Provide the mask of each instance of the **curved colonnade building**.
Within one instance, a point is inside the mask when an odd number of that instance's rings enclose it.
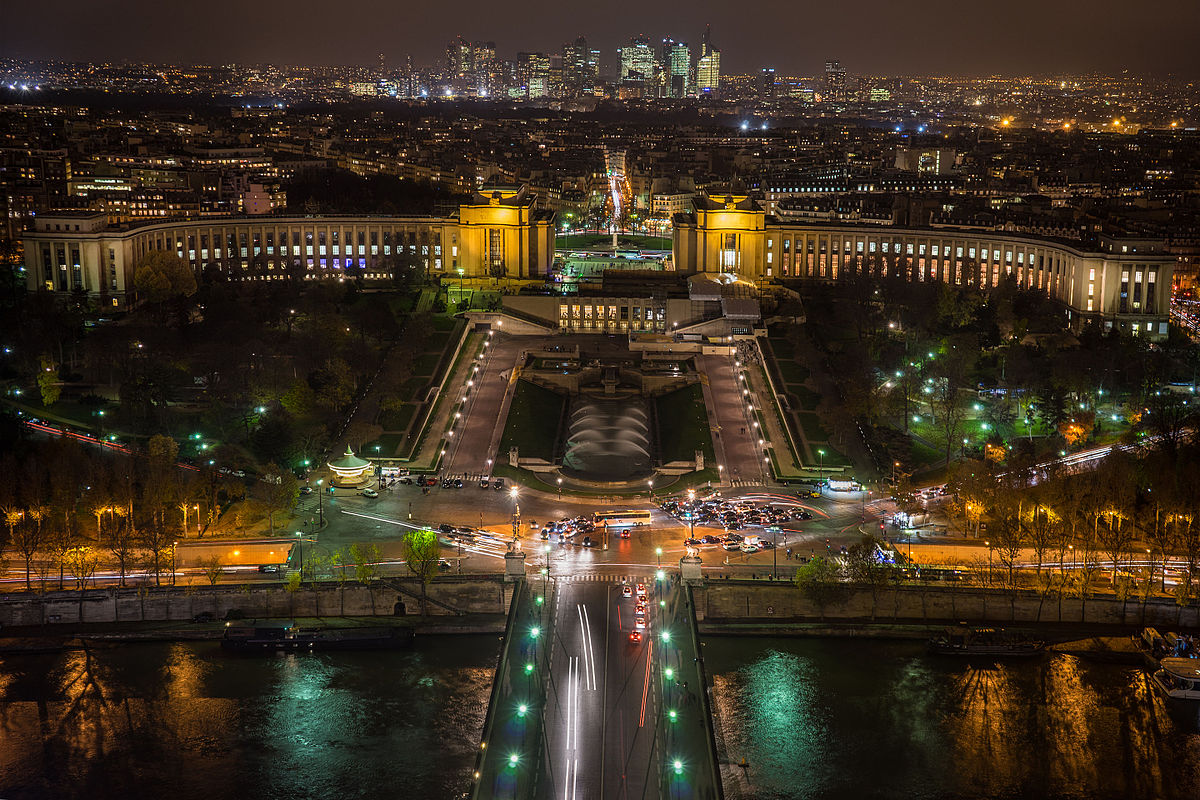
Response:
[[[834,281],[859,274],[874,277],[900,276],[912,281],[937,281],[963,287],[997,287],[1002,276],[1013,275],[1020,286],[1043,291],[1066,307],[1073,328],[1094,320],[1136,335],[1159,339],[1167,336],[1174,257],[1162,254],[1153,244],[1142,240],[1133,245],[1102,241],[1102,250],[1087,250],[1078,242],[1021,234],[947,227],[919,228],[833,222],[794,222],[767,215],[755,201],[744,196],[696,197],[695,211],[674,217],[674,264],[682,272],[726,274],[754,282],[779,278],[799,278]]]
[[[394,257],[417,258],[433,274],[519,278],[544,278],[553,261],[553,213],[534,209],[535,196],[525,187],[500,189],[478,195],[451,216],[287,216],[214,217],[110,227],[104,213],[50,213],[37,216],[32,229],[23,233],[27,288],[66,293],[83,290],[105,308],[123,308],[134,301],[134,272],[144,255],[155,250],[175,252],[200,275],[209,270],[233,281],[312,280],[361,277],[366,280],[389,279],[388,261]]]

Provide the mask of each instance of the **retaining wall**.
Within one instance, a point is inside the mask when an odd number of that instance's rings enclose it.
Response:
[[[1166,598],[1153,598],[1145,603],[1133,596],[1124,602],[1112,596],[1081,598],[1047,596],[1043,599],[1033,592],[1016,592],[963,587],[909,587],[879,590],[873,599],[869,588],[850,588],[846,597],[830,603],[823,609],[810,601],[791,582],[731,581],[710,581],[694,590],[697,619],[708,626],[724,622],[761,621],[900,621],[1018,623],[1077,623],[1137,626],[1148,625],[1190,628],[1200,628],[1200,605],[1183,607]]]
[[[324,582],[290,593],[280,585],[235,585],[173,587],[105,588],[82,592],[73,591],[0,595],[0,626],[137,621],[185,621],[204,611],[221,620],[231,609],[249,618],[276,617],[364,616],[390,616],[400,614],[420,614],[420,583],[389,578],[387,584],[375,580],[369,587],[348,581],[341,589],[335,582]],[[506,614],[511,600],[512,584],[504,584],[498,575],[475,579],[447,578],[434,581],[428,588],[428,597],[445,605],[429,602],[429,616],[449,616],[455,613]],[[395,586],[402,586],[408,593],[397,590]]]

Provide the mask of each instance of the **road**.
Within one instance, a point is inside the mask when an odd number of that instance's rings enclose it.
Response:
[[[555,603],[555,638],[550,664],[551,686],[545,715],[546,741],[543,769],[536,796],[550,800],[585,800],[604,798],[651,798],[659,796],[659,760],[656,745],[660,698],[654,669],[654,613],[647,614],[648,626],[639,644],[629,641],[635,618],[635,598],[623,598],[620,581],[607,580],[558,582]],[[648,591],[654,592],[653,583],[647,583]]]
[[[706,395],[710,418],[713,425],[714,443],[722,476],[736,485],[741,482],[765,482],[766,465],[763,461],[763,448],[758,443],[760,435],[749,417],[743,385],[738,381],[732,358],[727,356],[697,356],[698,367],[707,380]]]

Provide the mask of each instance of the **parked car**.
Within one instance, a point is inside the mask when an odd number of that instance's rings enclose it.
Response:
[[[438,566],[439,571],[450,571],[452,568],[452,564],[446,559],[439,559]]]
[[[486,490],[486,489],[490,488],[490,482],[488,478],[485,477],[480,479],[479,484],[479,488]]]
[[[360,493],[363,497],[372,498],[377,498],[379,495],[375,489],[371,488],[364,488]]]
[[[451,534],[455,533],[455,526],[445,523],[443,523],[438,526],[438,531],[447,534]]]
[[[278,565],[270,564],[268,565],[259,565],[257,569],[258,573],[271,574],[275,574],[279,573],[280,569]]]
[[[301,495],[307,495],[312,494],[314,490],[311,486],[305,485],[299,489]]]

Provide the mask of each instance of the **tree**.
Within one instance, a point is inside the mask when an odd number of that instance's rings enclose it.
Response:
[[[375,611],[375,600],[373,588],[373,583],[379,576],[378,562],[381,557],[380,548],[375,544],[365,545],[356,543],[351,545],[350,552],[350,557],[354,565],[355,578],[359,583],[368,588],[372,609],[372,615]]]
[[[34,518],[33,514],[9,508],[5,513],[5,519],[10,528],[10,537],[13,545],[21,555],[24,562],[26,589],[31,591],[31,568],[33,560],[42,544],[40,517]]]
[[[274,516],[279,513],[289,512],[294,507],[299,495],[299,484],[293,473],[272,463],[265,468],[259,490],[268,514],[269,528],[272,533],[274,529]]]
[[[188,297],[196,292],[197,286],[194,273],[188,263],[175,254],[164,250],[154,250],[147,253],[138,264],[134,272],[134,287],[139,299],[151,304],[158,305],[183,297]]]
[[[428,615],[427,585],[437,576],[440,558],[440,547],[436,534],[427,530],[414,530],[405,534],[403,542],[404,557],[408,568],[421,582],[422,615]]]
[[[805,565],[797,569],[794,579],[794,583],[804,596],[818,607],[822,621],[827,607],[832,604],[844,601],[848,595],[848,587],[841,579],[840,570],[836,564],[828,559],[819,556],[813,558]]]
[[[203,566],[205,574],[211,585],[215,586],[223,573],[223,569],[222,560],[220,555],[215,555],[203,561]]]
[[[90,546],[81,546],[68,549],[64,555],[64,563],[77,582],[77,588],[82,592],[86,587],[88,581],[92,579],[99,561],[97,553]]]
[[[888,583],[893,569],[880,561],[878,553],[879,543],[872,535],[864,535],[861,540],[848,548],[846,560],[847,570],[851,581],[868,586],[872,596],[872,620],[875,620],[878,591]]]
[[[61,385],[56,366],[48,357],[42,357],[40,367],[37,376],[37,382],[44,407],[49,407],[58,402],[61,394]]]
[[[283,583],[284,589],[287,591],[289,599],[290,615],[294,617],[294,602],[295,596],[301,587],[302,575],[297,571],[291,571],[286,577]]]

